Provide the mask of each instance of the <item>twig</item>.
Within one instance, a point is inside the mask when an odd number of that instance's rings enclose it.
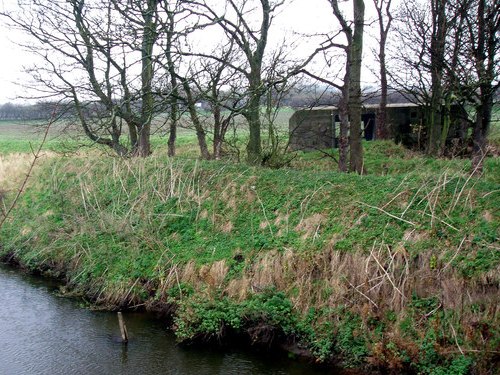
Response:
[[[407,191],[403,190],[401,191],[389,201],[387,203],[382,206],[384,208],[388,206],[395,200],[400,196],[406,192]]]
[[[453,262],[453,261],[456,257],[460,251],[467,237],[468,236],[464,236],[464,237],[458,247],[455,253],[448,263],[439,271],[442,272]]]
[[[423,185],[419,187],[419,188],[410,201],[405,209],[401,214],[401,218],[403,218],[408,210],[413,204],[413,202],[417,199],[418,195],[423,188],[426,187],[427,183],[424,183]]]
[[[371,257],[375,260],[377,264],[387,277],[389,281],[395,290],[405,299],[407,298],[405,296],[395,284],[385,268],[383,266],[378,259],[373,253],[373,250],[370,254]]]
[[[462,354],[465,353],[487,353],[496,354],[500,354],[500,351],[484,350],[466,349],[464,349],[460,351]],[[456,353],[456,351],[454,350],[448,350],[441,353],[445,354]]]
[[[355,286],[346,278],[345,280],[349,283],[350,286],[364,297],[378,309],[378,305],[371,299],[365,294],[361,291]]]
[[[436,217],[436,219],[450,228],[458,232],[461,231],[452,225],[439,218],[434,216],[435,219]],[[428,216],[433,217],[433,216],[427,213],[423,213]]]
[[[315,148],[315,150],[320,152],[324,157],[328,157],[334,160],[334,162],[338,164],[338,161],[336,157],[332,154],[321,149]]]
[[[252,190],[255,192],[255,193],[258,200],[261,206],[264,218],[270,231],[271,236],[274,237],[274,234],[272,228],[271,223],[267,217],[265,207],[255,187],[254,186]]]
[[[302,222],[306,213],[309,204],[312,200],[315,195],[326,186],[329,185],[334,186],[331,182],[327,182],[322,185],[316,189],[314,191],[311,195],[306,196],[302,201],[300,205],[301,215],[299,222]]]
[[[416,226],[416,224],[410,221],[409,221],[397,216],[390,213],[381,208],[374,206],[368,204],[363,202],[357,201],[357,203],[364,205],[370,208],[372,208],[378,210],[387,215],[393,218],[411,225],[414,226]]]
[[[481,197],[483,199],[492,194],[500,192],[500,188],[499,190],[494,190],[489,192],[485,194]]]
[[[130,288],[127,293],[123,299],[123,301],[126,301],[129,296],[132,292],[133,288],[136,286],[140,279],[140,277],[138,277]]]
[[[482,156],[481,160],[476,167],[469,175],[465,182],[454,203],[451,207],[450,212],[453,210],[454,210],[460,199],[462,194],[463,194],[465,188],[472,177],[476,175],[476,171],[477,172],[479,167],[482,163],[486,155],[486,153]]]
[[[461,354],[464,355],[464,353],[458,342],[458,341],[457,337],[456,332],[452,324],[450,322],[450,326],[452,330],[455,341],[456,344]]]
[[[438,306],[434,309],[424,315],[424,319],[425,317],[426,319],[430,317],[431,316],[442,307],[442,303],[440,303],[439,306]]]

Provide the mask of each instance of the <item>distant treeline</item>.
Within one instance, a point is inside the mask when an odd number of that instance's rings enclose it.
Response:
[[[50,102],[42,102],[34,104],[17,104],[8,102],[10,103],[0,104],[0,120],[40,120],[50,118],[53,112],[56,105]]]
[[[60,117],[66,117],[76,113],[69,103],[62,105],[61,103],[47,102],[39,102],[35,104],[20,104],[7,102],[9,103],[0,104],[0,120],[43,120],[51,117],[55,113]],[[280,102],[280,106],[299,108],[314,106],[337,105],[340,95],[337,91],[318,86],[312,87],[298,87],[291,90],[282,97]],[[364,98],[363,102],[366,104],[374,104],[380,101],[380,92],[367,90],[364,94]],[[409,102],[408,98],[397,92],[390,92],[388,102],[394,103]],[[98,104],[93,103],[85,108],[96,114],[100,112]],[[209,108],[208,104],[201,107]],[[167,109],[162,108],[161,113]]]

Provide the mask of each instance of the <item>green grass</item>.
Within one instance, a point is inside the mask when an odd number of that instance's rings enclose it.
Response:
[[[298,251],[320,251],[332,236],[342,236],[337,242],[338,249],[349,251],[369,249],[373,239],[384,235],[398,241],[410,227],[404,223],[394,223],[394,219],[371,208],[384,206],[400,194],[424,200],[408,210],[406,220],[418,223],[419,227],[437,232],[444,231],[456,241],[461,235],[448,230],[444,223],[431,224],[429,219],[418,215],[430,204],[427,195],[441,182],[445,183],[438,205],[447,224],[460,228],[465,226],[480,237],[495,239],[496,225],[488,226],[480,220],[475,224],[467,220],[480,216],[483,210],[495,211],[494,205],[498,194],[493,193],[491,200],[482,201],[480,197],[496,190],[498,177],[491,162],[491,179],[469,181],[467,172],[451,162],[445,169],[438,163],[422,163],[415,172],[418,162],[409,167],[392,174],[359,176],[328,171],[300,171],[292,169],[277,170],[249,168],[244,166],[217,162],[171,161],[161,156],[145,160],[124,161],[93,156],[85,158],[69,158],[53,159],[44,164],[36,178],[37,182],[25,195],[24,213],[18,216],[22,222],[31,210],[35,210],[36,231],[50,234],[59,223],[69,226],[72,235],[81,222],[93,229],[82,237],[64,237],[63,244],[73,240],[75,245],[89,240],[88,246],[95,247],[102,241],[109,243],[119,242],[117,246],[137,248],[144,239],[153,235],[159,242],[151,245],[155,248],[167,247],[176,260],[184,263],[194,258],[200,264],[230,258],[236,248],[249,256],[257,251],[291,247]],[[303,219],[315,215],[329,217],[328,222],[321,225],[321,232],[314,241],[301,239],[301,230],[295,229]],[[472,188],[481,206],[467,211],[465,206],[454,207],[455,211],[450,211],[460,190]],[[141,238],[131,236],[129,245],[118,240],[124,233],[142,233]],[[37,235],[35,246],[52,246],[52,238],[46,238],[47,243],[40,243]],[[230,233],[224,233],[220,228],[229,221],[233,228]],[[435,241],[426,245],[435,248],[443,248],[437,235]],[[287,217],[287,227],[275,223],[282,215]],[[16,235],[14,239],[20,243],[34,238]],[[113,234],[118,224],[123,231],[119,236]],[[397,217],[398,201],[392,203]],[[281,230],[286,230],[286,235],[275,235]],[[352,224],[360,219],[361,226]],[[20,223],[12,228],[26,226]]]
[[[38,148],[42,141],[45,131],[45,127],[46,123],[41,121],[5,121],[0,121],[0,155],[12,153],[30,153]],[[87,149],[93,144],[77,130],[73,129],[69,129],[66,122],[59,121],[51,125],[49,130],[47,139],[43,146],[44,150],[62,153],[68,153],[75,152],[80,149]]]
[[[439,174],[446,171],[451,174],[460,173],[466,173],[470,168],[470,160],[467,158],[456,158],[452,159],[436,158],[429,157],[406,149],[401,145],[396,145],[392,142],[388,141],[372,141],[363,143],[364,149],[364,166],[368,175],[403,175],[417,171],[423,175],[431,175]],[[303,170],[330,171],[335,170],[337,166],[335,159],[338,159],[338,149],[332,152],[328,151],[334,158],[327,156],[323,153],[318,151],[312,152],[298,152],[291,163],[292,168]],[[485,160],[485,178],[495,182],[500,183],[500,173],[498,173],[500,162],[499,158],[489,158]]]

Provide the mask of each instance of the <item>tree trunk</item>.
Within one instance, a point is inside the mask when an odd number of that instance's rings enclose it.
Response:
[[[386,47],[388,34],[392,23],[393,17],[390,11],[391,4],[391,0],[373,0],[378,16],[379,29],[380,37],[378,58],[379,56],[380,78],[381,91],[380,106],[377,115],[375,133],[375,138],[383,140],[393,138],[393,132],[391,124],[388,122],[387,113],[388,89],[386,58]],[[384,22],[384,14],[387,18],[387,23]]]
[[[388,122],[387,115],[387,78],[384,72],[384,77],[381,81],[381,87],[386,87],[381,89],[381,96],[380,105],[377,116],[376,123],[376,139],[385,140],[393,138],[393,133],[391,128],[391,124]]]
[[[136,154],[135,153],[136,156],[145,157],[149,156],[151,154],[150,141],[150,124],[148,123],[143,123],[140,128],[139,133],[138,146]]]
[[[365,8],[363,0],[353,0],[353,11],[354,19],[353,26],[344,18],[343,14],[340,10],[338,0],[329,0],[331,6],[334,14],[341,25],[344,34],[347,40],[346,46],[343,47],[345,51],[346,55],[345,73],[342,88],[341,86],[342,96],[339,105],[340,126],[339,149],[339,171],[345,172],[348,168],[347,163],[347,157],[349,154],[349,170],[362,173],[363,165],[363,152],[361,140],[361,87],[360,83],[362,56],[364,21],[364,10]]]
[[[195,100],[192,94],[191,88],[186,78],[181,78],[182,83],[186,96],[188,109],[190,114],[191,120],[195,128],[196,133],[200,150],[201,157],[206,160],[212,159],[206,142],[206,134],[200,120],[196,109]]]
[[[480,103],[476,110],[476,118],[473,130],[473,149],[471,163],[472,173],[479,176],[483,170],[483,165],[484,159],[487,153],[487,136],[490,125],[493,105],[493,96],[490,94],[491,90],[490,86],[489,87],[481,88]]]
[[[178,101],[179,95],[175,73],[173,66],[169,67],[171,80],[172,90],[169,100],[170,100],[170,115],[169,136],[167,146],[167,153],[169,157],[175,157],[176,153],[177,123],[178,123],[179,117]]]
[[[247,163],[255,165],[261,163],[262,159],[261,130],[260,104],[260,100],[262,92],[260,76],[260,70],[258,73],[253,70],[250,82],[250,86],[249,88],[250,96],[247,108],[245,112],[245,117],[247,120],[249,128],[249,140],[247,146]]]
[[[354,29],[350,53],[351,57],[350,60],[349,89],[349,106],[350,128],[350,171],[359,173],[363,173],[363,151],[361,139],[362,130],[361,125],[361,70],[363,42],[364,16],[365,5],[363,0],[354,0]]]
[[[450,110],[451,112],[451,99],[449,94],[443,96],[444,105],[441,106],[442,110],[441,115],[442,126],[441,131],[440,147],[439,154],[444,155],[446,147],[446,142],[448,138],[450,132],[451,122]]]
[[[349,141],[349,112],[347,102],[348,97],[344,94],[339,104],[340,129],[339,140],[339,160],[338,167],[340,172],[347,172],[348,170]]]
[[[137,155],[143,157],[151,155],[150,134],[151,123],[154,111],[154,96],[152,92],[152,82],[154,73],[153,68],[153,50],[156,39],[156,32],[157,26],[154,18],[157,4],[157,0],[147,0],[147,7],[143,12],[144,23],[141,50],[142,63],[141,82],[141,96],[142,100],[141,113],[141,121],[138,134],[139,135]]]
[[[167,153],[169,157],[174,157],[176,154],[176,148],[175,146],[177,134],[178,110],[178,97],[179,99],[178,85],[176,73],[176,69],[172,55],[172,51],[174,42],[175,24],[175,12],[167,10],[168,24],[166,31],[166,46],[165,53],[167,61],[167,68],[170,78],[171,88],[171,92],[169,96],[170,103],[170,117],[169,136],[167,146]],[[168,3],[166,3],[167,9],[168,7]]]
[[[499,40],[497,36],[499,30],[498,21],[500,12],[498,7],[495,7],[495,2],[489,3],[485,0],[478,0],[477,17],[477,43],[474,55],[476,72],[479,80],[479,92],[478,105],[476,105],[476,118],[473,131],[473,148],[471,164],[473,174],[478,175],[482,173],[484,159],[487,153],[487,136],[489,131],[491,120],[495,93],[499,85],[494,86],[495,76],[495,68],[498,61],[498,57],[497,53]]]
[[[431,103],[430,103],[428,123],[428,147],[427,152],[429,155],[438,156],[441,149],[442,129],[442,104],[441,102],[442,96],[441,77],[434,72],[432,75],[433,77]]]
[[[177,106],[176,100],[174,103],[171,103],[170,108],[171,112],[170,113],[170,117],[169,136],[167,146],[167,153],[169,157],[174,157],[176,154],[176,150],[175,143],[176,145],[177,127],[177,119],[178,115]]]
[[[223,139],[222,133],[221,114],[221,110],[219,105],[216,102],[212,107],[213,116],[214,122],[214,128],[213,151],[213,156],[215,160],[219,160],[221,156],[222,143]],[[215,91],[215,84],[212,94],[215,99],[217,94]]]
[[[432,33],[430,50],[431,56],[431,92],[430,115],[428,121],[428,146],[427,150],[428,154],[435,156],[439,155],[442,150],[442,124],[443,90],[442,85],[445,56],[445,47],[447,30],[446,9],[447,0],[432,0],[433,33]]]
[[[387,76],[386,61],[386,55],[385,50],[387,34],[382,32],[380,43],[379,60],[380,66],[381,88],[381,94],[380,105],[377,118],[376,125],[376,139],[386,140],[392,138],[392,133],[391,124],[388,123],[387,118],[387,108],[388,86]]]
[[[131,154],[135,154],[136,151],[138,146],[138,138],[137,129],[134,124],[130,123],[127,121],[126,121],[129,132],[130,142],[130,146]]]

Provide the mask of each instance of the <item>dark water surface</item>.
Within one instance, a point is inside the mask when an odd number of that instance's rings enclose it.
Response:
[[[341,374],[337,371],[325,371],[304,363],[289,360],[277,355],[264,355],[236,350],[227,352],[208,348],[200,349],[178,347],[173,336],[160,321],[147,314],[139,313],[124,313],[131,341],[125,346],[119,340],[119,330],[116,313],[91,311],[80,307],[77,301],[57,296],[55,286],[40,278],[23,275],[19,271],[0,264],[0,375],[71,374],[235,374]]]

